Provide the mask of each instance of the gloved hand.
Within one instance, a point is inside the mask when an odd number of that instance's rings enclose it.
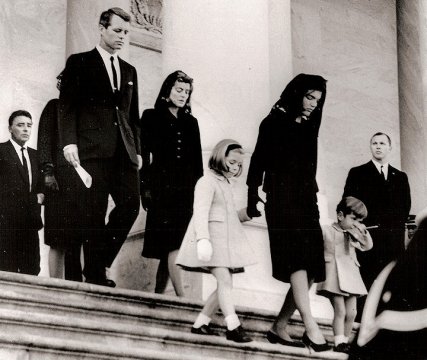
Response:
[[[208,261],[211,259],[213,251],[211,242],[208,239],[204,238],[197,241],[197,255],[199,260],[202,261]]]
[[[261,216],[261,212],[257,209],[257,206],[256,206],[258,202],[263,202],[264,204],[264,201],[259,197],[257,188],[248,188],[247,210],[247,215],[252,218]]]
[[[143,189],[141,192],[141,203],[144,210],[147,211],[150,207],[152,203],[152,198],[151,191],[148,189]]]
[[[44,164],[42,170],[43,176],[44,186],[47,191],[53,191],[51,192],[59,191],[59,187],[53,172],[53,165],[51,164]]]

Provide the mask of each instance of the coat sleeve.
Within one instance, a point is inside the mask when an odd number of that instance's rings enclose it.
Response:
[[[359,193],[360,193],[358,177],[355,168],[351,168],[349,172],[346,181],[342,198],[349,196],[352,196],[358,198],[360,198]]]
[[[129,123],[132,130],[135,141],[136,153],[141,156],[141,123],[139,111],[138,85],[137,74],[136,69],[132,67],[133,77],[133,89],[131,102],[130,106]]]
[[[41,114],[39,123],[37,143],[37,151],[39,163],[39,168],[42,169],[43,165],[48,164],[54,165],[54,154],[56,151],[56,140],[57,134],[55,130],[55,125],[58,119],[58,99],[51,99],[46,105]]]
[[[411,208],[411,199],[410,188],[408,178],[406,173],[402,173],[403,177],[402,194],[402,208],[403,212],[405,215],[405,222],[408,216]]]
[[[263,176],[266,169],[265,166],[267,159],[267,155],[271,156],[271,154],[268,154],[268,149],[267,144],[269,143],[268,128],[267,118],[260,124],[258,136],[254,151],[251,157],[247,178],[247,184],[249,188],[253,187],[258,188],[262,184],[263,180]]]
[[[151,141],[153,137],[152,130],[152,122],[154,121],[152,118],[153,112],[152,108],[144,111],[141,118],[140,122],[141,126],[140,138],[141,154],[143,161],[143,165],[140,171],[140,180],[141,184],[145,189],[149,189],[150,185],[150,161],[152,149],[152,143]]]
[[[252,220],[252,218],[247,215],[247,209],[246,207],[241,209],[238,212],[237,211],[238,215],[240,222],[244,222]]]
[[[201,177],[197,183],[195,189],[193,212],[194,227],[196,236],[196,241],[203,238],[210,239],[209,226],[209,215],[213,200],[214,199],[215,189],[210,179],[206,177]]]
[[[195,123],[194,126],[194,150],[193,148],[194,160],[195,174],[197,179],[203,176],[203,168],[202,151],[200,135],[200,132],[197,119],[194,118]]]
[[[63,78],[61,84],[61,88],[59,100],[59,117],[58,125],[60,146],[62,148],[70,144],[77,144],[77,124],[78,102],[78,96],[80,92],[80,66],[79,62],[80,60],[79,55],[71,55],[68,59],[63,74]]]

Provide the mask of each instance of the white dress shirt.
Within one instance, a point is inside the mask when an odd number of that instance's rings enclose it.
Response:
[[[23,166],[23,162],[22,155],[24,153],[25,158],[27,162],[27,165],[29,174],[29,178],[30,190],[31,190],[32,183],[32,179],[31,162],[28,153],[27,146],[25,145],[23,146],[25,150],[22,152],[21,150],[22,146],[17,143],[12,139],[11,138],[11,142],[21,162],[22,167]]]
[[[382,164],[377,161],[373,159],[372,160],[372,161],[376,167],[379,173],[381,173],[381,165],[382,167],[382,171],[386,180],[388,179],[388,170],[389,162]]]
[[[105,65],[110,81],[110,82],[112,89],[114,89],[113,74],[111,66],[111,61],[110,59],[112,55],[114,58],[114,65],[116,70],[117,76],[117,80],[118,90],[120,90],[121,78],[120,66],[119,64],[118,57],[117,53],[113,54],[111,54],[105,50],[98,44],[96,48],[100,54]]]

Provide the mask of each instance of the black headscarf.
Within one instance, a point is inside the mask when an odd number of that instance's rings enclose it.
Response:
[[[185,105],[180,111],[183,111],[191,114],[191,96],[193,89],[193,79],[188,76],[187,74],[180,70],[178,70],[168,75],[162,85],[154,106],[155,109],[161,109],[169,107],[170,104],[168,99],[170,95],[172,89],[174,85],[177,80],[181,82],[190,84],[190,91],[189,96]]]
[[[273,107],[272,111],[279,110],[286,112],[289,116],[290,119],[294,119],[301,115],[303,98],[308,91],[313,90],[317,90],[322,92],[322,95],[315,110],[310,115],[309,119],[312,123],[317,134],[320,127],[324,102],[326,97],[326,80],[322,77],[318,75],[305,74],[301,73],[291,80],[285,88],[280,97],[280,98]]]

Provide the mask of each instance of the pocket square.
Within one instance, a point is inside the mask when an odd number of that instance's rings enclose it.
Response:
[[[132,83],[134,82],[130,81],[129,80],[128,85],[132,86],[134,84]]]

